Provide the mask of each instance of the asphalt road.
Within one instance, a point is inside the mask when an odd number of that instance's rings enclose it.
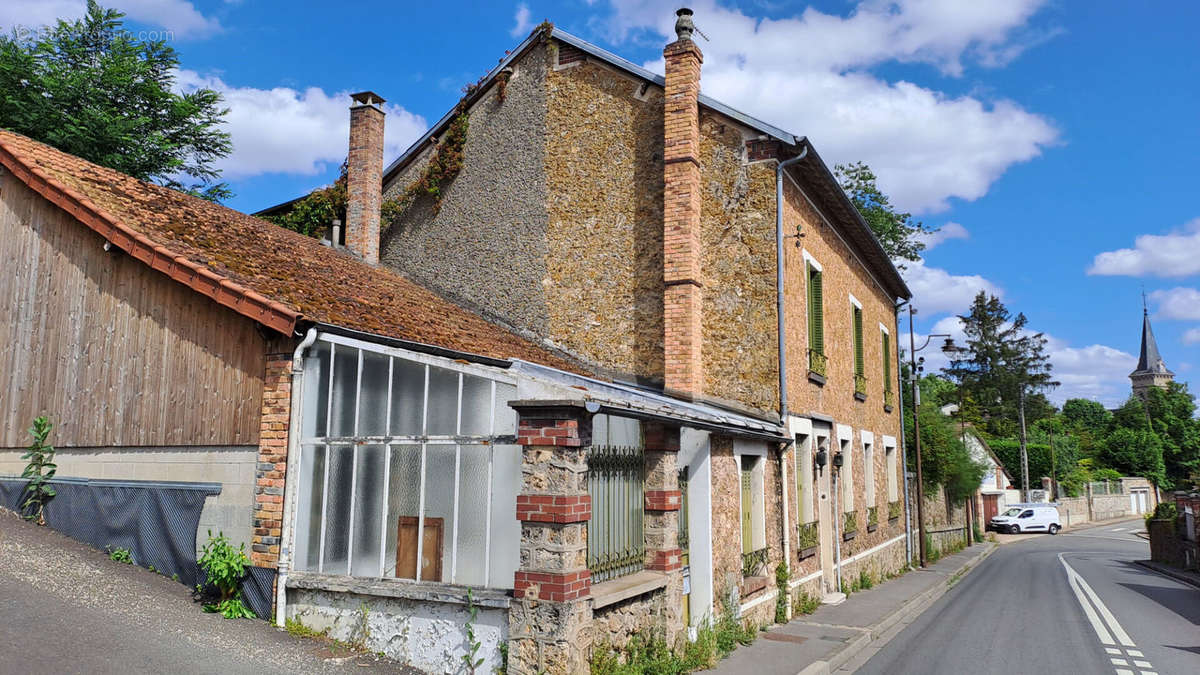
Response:
[[[280,673],[416,673],[394,662],[369,656],[332,652],[321,642],[293,637],[261,620],[230,620],[202,612],[183,585],[142,568],[112,561],[107,555],[55,532],[23,522],[7,511],[0,512],[0,673],[40,674],[45,673],[170,673],[174,675],[197,673]]]
[[[1054,536],[1042,535],[1003,545],[857,671],[864,674],[1069,673],[1114,673],[1118,675],[1162,675],[1200,673],[1200,589],[1166,578],[1132,563],[1149,557],[1149,544],[1132,533],[1142,527],[1141,521],[1126,522]]]

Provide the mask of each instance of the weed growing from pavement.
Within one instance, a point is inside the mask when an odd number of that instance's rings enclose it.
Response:
[[[112,548],[111,546],[106,549],[108,551],[110,560],[121,563],[130,564],[134,564],[134,560],[130,549],[124,548]]]
[[[204,612],[219,613],[228,619],[241,618],[254,618],[254,613],[244,605],[240,588],[240,583],[246,573],[246,568],[250,562],[244,551],[244,543],[237,549],[233,548],[224,534],[219,532],[215,538],[209,529],[209,539],[203,548],[198,563],[207,576],[207,585],[215,589],[217,594],[216,602],[203,605]]]
[[[36,417],[28,432],[34,438],[23,457],[28,462],[21,476],[29,479],[24,492],[27,496],[21,507],[25,519],[34,521],[39,525],[45,525],[44,510],[46,504],[57,494],[49,482],[56,474],[57,466],[54,462],[55,449],[46,442],[53,426],[45,416]]]
[[[793,608],[793,614],[809,615],[816,611],[819,607],[821,603],[820,598],[810,595],[806,592],[802,591],[796,598]]]
[[[306,625],[298,618],[286,618],[284,628],[291,637],[314,640],[324,643],[333,653],[351,653],[370,654],[382,658],[388,658],[383,652],[372,652],[367,649],[364,643],[356,639],[349,641],[343,641],[329,636],[329,628],[319,631]]]
[[[349,643],[350,648],[356,651],[363,652],[367,651],[367,645],[370,639],[369,614],[369,609],[365,602],[360,602],[360,606],[357,614],[358,617],[353,631]]]

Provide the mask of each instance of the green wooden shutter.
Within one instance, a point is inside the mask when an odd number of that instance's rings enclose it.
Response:
[[[881,331],[882,343],[883,365],[884,391],[892,391],[891,377],[890,344],[890,334]]]
[[[823,300],[822,273],[814,268],[810,264],[808,269],[809,285],[809,348],[819,354],[824,354],[823,316]]]
[[[743,455],[741,462],[741,505],[742,541],[743,553],[750,553],[753,549],[753,538],[751,513],[752,509],[752,467]]]
[[[855,374],[861,376],[865,374],[863,339],[862,312],[861,308],[852,305],[853,315],[853,322],[855,357]]]

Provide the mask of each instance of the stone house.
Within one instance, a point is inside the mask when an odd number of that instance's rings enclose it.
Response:
[[[398,199],[405,207],[375,243],[379,208],[348,209],[345,242],[364,261],[399,273],[570,361],[587,380],[579,385],[736,422],[722,426],[613,407],[597,418],[593,395],[558,389],[571,404],[534,406],[518,391],[522,429],[525,454],[522,494],[517,497],[522,553],[509,608],[509,656],[516,668],[582,671],[592,644],[622,644],[637,631],[653,627],[672,641],[726,610],[760,624],[773,620],[778,591],[773,580],[777,564],[789,565],[788,606],[798,595],[835,596],[844,579],[896,570],[907,562],[896,315],[910,291],[809,140],[743,114],[700,93],[701,50],[690,38],[690,17],[682,14],[678,40],[665,47],[665,79],[552,26],[540,26],[406,152],[380,171],[372,164],[382,152],[382,115],[377,94],[363,93],[352,115],[348,190],[364,200]],[[306,600],[323,613],[343,616],[357,605],[325,595]],[[328,581],[321,591],[372,592],[369,581]],[[305,528],[302,500],[296,528]],[[355,153],[370,147],[369,163]]]

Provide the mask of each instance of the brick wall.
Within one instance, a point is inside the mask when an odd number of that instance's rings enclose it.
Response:
[[[274,353],[267,355],[263,384],[260,437],[255,475],[253,529],[250,558],[254,565],[265,567],[277,567],[283,515],[283,500],[288,448],[288,435],[291,400],[291,353]]]
[[[345,238],[347,247],[366,262],[374,264],[379,262],[379,239],[380,211],[382,200],[382,175],[384,132],[384,112],[374,105],[359,102],[352,107],[350,113],[350,132],[347,162],[347,226]],[[382,99],[373,99],[382,104]]]

